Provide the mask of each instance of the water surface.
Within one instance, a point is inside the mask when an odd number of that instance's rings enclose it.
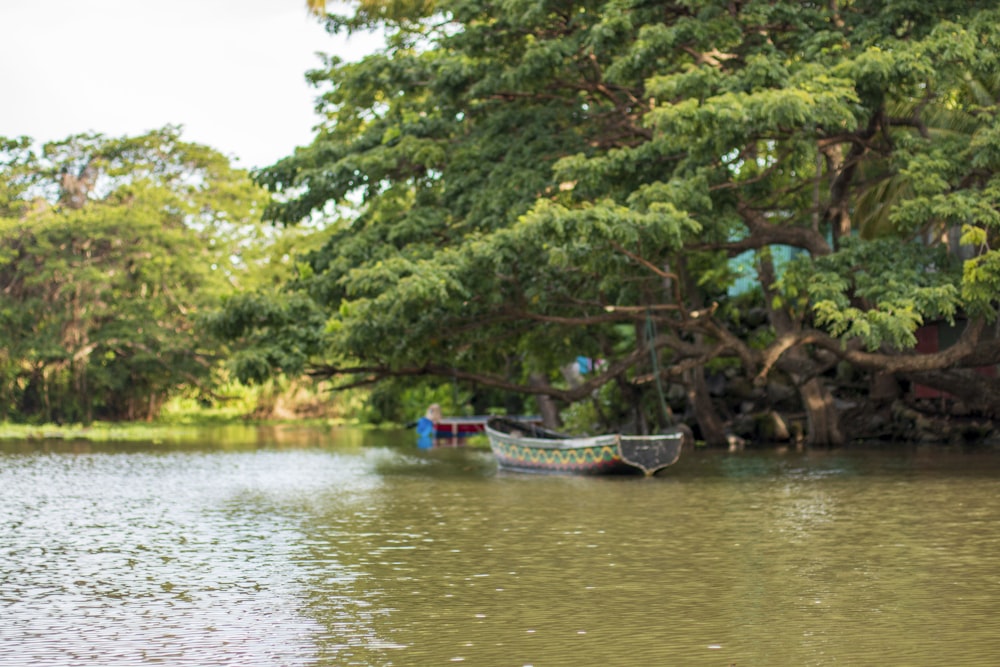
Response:
[[[280,438],[175,445],[0,442],[0,665],[446,665],[768,665],[993,665],[1000,657],[1000,529],[1000,456],[994,453],[897,448],[889,451],[686,453],[679,464],[655,479],[561,477],[498,473],[488,450],[452,448],[420,452],[411,434],[335,431]]]

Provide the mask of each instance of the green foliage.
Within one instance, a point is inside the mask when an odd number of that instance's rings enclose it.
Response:
[[[321,350],[326,317],[315,305],[313,301],[300,294],[285,295],[276,293],[238,293],[225,298],[221,309],[210,312],[201,320],[205,330],[220,338],[237,342],[239,348],[227,361],[238,381],[246,383],[260,383],[277,373],[283,373],[294,378],[304,372],[306,362]]]
[[[869,347],[911,348],[916,327],[932,318],[995,313],[1000,215],[997,197],[1000,16],[990,3],[944,1],[891,3],[697,2],[639,4],[603,1],[467,0],[450,2],[361,5],[354,15],[330,19],[336,29],[378,26],[388,35],[385,50],[351,64],[334,59],[308,76],[322,89],[322,124],[313,143],[257,175],[277,196],[266,216],[286,224],[318,219],[328,224],[324,244],[303,257],[300,269],[279,298],[302,309],[298,316],[256,302],[264,326],[219,330],[247,344],[241,356],[246,378],[319,360],[363,365],[380,378],[425,367],[456,368],[495,384],[522,383],[533,373],[555,378],[557,368],[580,353],[622,362],[642,344],[634,335],[648,307],[660,308],[662,330],[699,331],[683,314],[722,300],[735,275],[727,259],[751,248],[765,264],[776,246],[798,248],[802,256],[766,290],[773,327],[818,326],[846,341],[856,337]],[[949,233],[962,228],[976,252],[960,272]],[[738,319],[725,303],[714,323],[743,336]],[[774,332],[754,332],[753,350],[775,339]],[[247,304],[232,298],[226,308],[235,319]],[[356,211],[340,219],[334,211],[353,203]],[[622,378],[646,362],[633,360]]]
[[[839,253],[817,260],[809,273],[806,289],[811,299],[818,324],[827,327],[833,335],[846,339],[858,338],[871,350],[887,345],[899,349],[907,349],[916,345],[915,330],[928,319],[943,318],[953,322],[960,302],[956,284],[956,263],[939,249],[930,249],[921,244],[902,245],[892,240],[865,241],[849,239]],[[883,260],[890,251],[894,257],[890,264]]]
[[[243,171],[233,169],[226,158],[212,149],[181,141],[178,129],[169,127],[138,137],[112,139],[97,135],[81,135],[33,149],[30,140],[6,141],[0,165],[0,344],[0,404],[6,407],[0,417],[65,421],[148,418],[156,414],[159,405],[175,388],[203,383],[219,351],[194,328],[195,319],[248,270],[240,259],[258,226],[257,217],[267,197]]]
[[[996,318],[997,303],[1000,298],[1000,251],[990,250],[964,263],[962,282],[962,296],[969,311],[975,314],[982,314],[992,321]]]

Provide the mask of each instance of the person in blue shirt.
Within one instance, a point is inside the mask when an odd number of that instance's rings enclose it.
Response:
[[[422,449],[429,449],[433,447],[433,439],[435,431],[435,424],[441,417],[441,410],[439,404],[435,404],[430,405],[424,416],[417,421],[416,428],[418,436],[418,447]]]

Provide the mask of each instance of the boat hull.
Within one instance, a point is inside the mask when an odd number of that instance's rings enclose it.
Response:
[[[584,438],[546,438],[526,437],[518,433],[505,432],[492,427],[488,424],[485,429],[492,450],[500,467],[516,471],[593,475],[640,473],[648,476],[676,462],[680,454],[683,435],[676,433],[653,436],[623,436],[615,434]]]

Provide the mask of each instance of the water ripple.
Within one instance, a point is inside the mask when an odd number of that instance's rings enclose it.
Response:
[[[142,664],[152,662],[197,665],[305,665],[316,661],[315,635],[323,630],[314,619],[300,613],[300,600],[307,597],[293,563],[299,559],[303,537],[297,517],[307,512],[311,500],[334,484],[364,492],[378,481],[363,471],[371,464],[355,457],[334,457],[321,453],[263,453],[218,455],[154,454],[6,457],[0,475],[0,548],[4,561],[0,581],[0,665],[49,664]]]
[[[607,480],[495,474],[477,450],[418,453],[412,449],[316,447],[227,451],[145,448],[122,451],[0,453],[0,667],[109,666],[158,664],[216,667],[446,664],[570,666],[673,664],[709,665],[991,664],[1000,647],[991,624],[1000,612],[1000,579],[994,557],[1000,546],[1000,466],[995,458],[960,461],[925,456],[880,459],[858,454],[692,454],[662,479]]]

